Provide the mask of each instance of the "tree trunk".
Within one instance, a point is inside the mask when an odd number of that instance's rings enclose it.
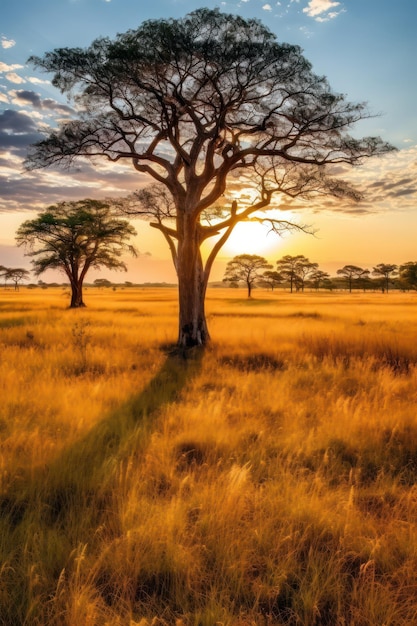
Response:
[[[82,281],[78,280],[79,281],[71,281],[71,299],[70,308],[78,308],[86,306],[83,301],[83,286]]]
[[[205,274],[200,249],[201,243],[198,224],[193,216],[188,214],[184,214],[178,217],[179,234],[178,243],[177,271],[179,290],[179,323],[178,346],[184,348],[206,344],[210,340],[205,314],[205,298],[208,278]]]

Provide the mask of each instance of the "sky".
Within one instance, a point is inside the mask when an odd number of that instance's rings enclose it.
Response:
[[[279,41],[300,45],[317,75],[325,75],[334,91],[345,94],[350,102],[366,101],[374,117],[357,123],[354,136],[380,136],[395,146],[397,151],[384,157],[369,160],[364,166],[349,173],[349,179],[366,190],[365,200],[353,208],[335,203],[320,207],[307,203],[298,214],[299,221],[310,226],[315,236],[299,233],[280,238],[248,225],[240,226],[220,254],[212,272],[212,279],[221,280],[227,260],[240,253],[260,254],[273,263],[286,254],[303,254],[331,274],[348,263],[371,269],[377,263],[401,263],[417,260],[417,83],[415,65],[417,57],[417,1],[410,0],[215,0],[2,0],[0,8],[0,266],[31,268],[30,261],[15,244],[15,233],[20,224],[55,202],[93,197],[124,196],[150,182],[131,168],[89,164],[67,171],[47,170],[25,171],[22,165],[29,145],[39,140],[39,127],[70,119],[74,114],[73,103],[51,85],[51,76],[34,69],[27,61],[31,55],[43,56],[46,52],[63,47],[86,47],[98,36],[113,37],[149,19],[180,17],[200,7],[215,8],[247,18],[257,17],[274,33]],[[135,244],[143,254],[136,259],[127,259],[128,272],[122,275],[104,270],[92,277],[105,277],[116,282],[127,280],[136,282],[175,281],[175,274],[166,244],[158,233],[142,222],[134,221],[138,234]],[[51,272],[41,277],[47,282],[58,277]]]

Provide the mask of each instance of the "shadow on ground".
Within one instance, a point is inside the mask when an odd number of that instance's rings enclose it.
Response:
[[[90,501],[94,500],[97,491],[103,489],[103,484],[107,482],[121,462],[133,452],[138,456],[145,450],[149,438],[155,427],[159,410],[165,405],[177,401],[185,385],[197,375],[201,368],[203,351],[199,350],[186,355],[168,354],[161,368],[144,390],[114,410],[95,426],[83,437],[66,449],[46,468],[40,465],[38,469],[30,470],[9,488],[8,492],[0,497],[0,514],[4,521],[8,519],[11,528],[17,527],[26,517],[40,516],[47,524],[57,522],[64,523],[67,513],[72,519],[77,509],[82,515]]]

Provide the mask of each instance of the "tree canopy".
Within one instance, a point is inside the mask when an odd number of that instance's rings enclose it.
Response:
[[[337,274],[343,276],[346,280],[350,293],[352,290],[352,288],[355,281],[357,282],[361,279],[369,276],[370,271],[355,265],[349,264],[337,270]]]
[[[288,281],[290,285],[290,291],[293,292],[294,285],[298,291],[299,290],[304,291],[305,282],[307,277],[318,269],[318,264],[314,262],[310,262],[304,255],[286,255],[277,261],[277,268],[283,279]]]
[[[389,288],[389,284],[391,279],[393,275],[397,274],[398,266],[395,264],[380,263],[374,267],[372,271],[374,275],[382,277],[382,287],[384,291],[388,292]]]
[[[333,92],[324,77],[316,75],[298,46],[277,42],[273,33],[259,21],[208,9],[199,9],[181,19],[150,20],[112,40],[105,38],[96,39],[88,48],[61,48],[29,60],[53,75],[52,84],[76,100],[79,117],[52,131],[30,151],[26,163],[30,169],[55,164],[68,165],[80,157],[103,158],[111,162],[130,163],[139,174],[146,175],[164,187],[168,203],[163,210],[150,197],[144,203],[139,199],[137,212],[153,218],[152,226],[160,230],[169,245],[178,276],[179,290],[179,344],[185,346],[205,343],[209,338],[204,309],[206,287],[214,259],[238,222],[246,220],[264,221],[277,233],[299,227],[279,215],[259,211],[280,206],[273,201],[277,196],[309,198],[322,194],[358,199],[358,194],[344,182],[326,174],[328,168],[337,165],[357,165],[365,158],[386,152],[392,148],[378,137],[354,138],[348,133],[353,124],[369,116],[365,103],[348,103],[344,96]],[[213,236],[215,242],[204,265],[200,249],[201,244]],[[212,209],[221,204],[221,212]]]
[[[400,265],[399,269],[400,279],[402,283],[406,288],[417,289],[417,262],[411,262],[411,261]]]
[[[227,264],[223,281],[232,283],[245,282],[249,299],[251,296],[252,290],[257,280],[261,278],[263,271],[271,269],[272,267],[265,258],[258,255],[243,254],[236,256]]]
[[[3,266],[0,266],[0,277],[4,278],[5,284],[6,285],[8,280],[13,281],[15,291],[19,291],[19,283],[28,277],[30,273],[29,271],[23,268],[11,268]]]
[[[32,257],[33,272],[38,276],[48,269],[56,269],[67,275],[71,288],[71,308],[85,306],[82,291],[84,278],[90,269],[104,267],[117,270],[127,270],[126,265],[120,256],[125,252],[136,254],[135,248],[127,243],[128,239],[137,232],[126,220],[117,216],[109,203],[88,199],[76,202],[63,202],[49,207],[35,219],[26,221],[19,227],[16,237],[18,245],[27,247],[27,255]]]

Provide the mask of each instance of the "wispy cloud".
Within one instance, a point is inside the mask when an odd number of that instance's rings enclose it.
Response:
[[[336,17],[344,10],[339,2],[331,0],[310,0],[307,6],[303,10],[309,17],[313,17],[317,21],[322,22],[327,21]],[[336,10],[331,10],[337,8],[335,7],[341,7]]]
[[[263,10],[268,11],[272,11],[272,9],[271,5],[267,3],[268,4],[263,5],[262,8]]]
[[[1,39],[1,47],[5,49],[7,49],[13,47],[16,43],[13,39],[9,39],[4,36],[2,36]]]

